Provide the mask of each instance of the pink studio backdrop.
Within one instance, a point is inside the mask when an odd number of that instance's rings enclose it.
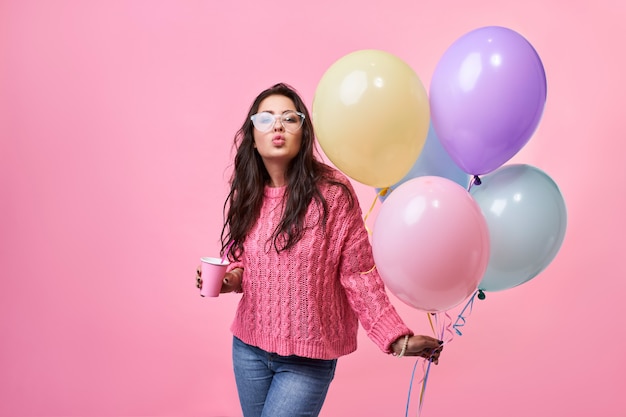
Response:
[[[358,49],[382,49],[397,55],[413,67],[427,88],[440,55],[459,37],[478,26],[499,25],[518,31],[536,47],[547,72],[548,100],[542,120],[532,139],[512,161],[540,167],[558,183],[569,209],[566,239],[554,262],[534,280],[511,290],[487,294],[487,300],[477,301],[462,334],[446,347],[440,365],[431,370],[422,416],[625,416],[622,396],[626,341],[621,321],[626,272],[623,253],[626,211],[623,125],[625,6],[616,0],[503,2],[494,0],[418,2],[414,0],[282,2],[154,1],[0,0],[0,261],[2,280],[0,299],[0,416],[241,416],[231,370],[229,329],[238,295],[203,300],[194,287],[194,271],[200,256],[216,256],[231,155],[231,140],[256,92],[280,80],[296,85],[310,106],[320,77],[335,60]],[[342,359],[322,415],[404,416],[413,361],[384,356],[362,332],[358,352]],[[426,315],[391,298],[414,330],[430,334]],[[375,199],[374,189],[356,183],[364,212]],[[414,391],[410,408],[415,411],[418,392]]]

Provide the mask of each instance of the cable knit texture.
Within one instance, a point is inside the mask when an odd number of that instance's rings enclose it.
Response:
[[[230,264],[229,270],[239,267],[244,269],[242,285],[243,292],[231,329],[234,335],[247,343],[283,356],[294,355],[322,359],[333,359],[356,351],[359,321],[369,337],[386,353],[390,353],[390,345],[402,335],[413,334],[400,318],[388,297],[383,283],[374,265],[372,250],[356,195],[348,179],[340,171],[335,171],[334,177],[347,185],[354,200],[353,208],[349,209],[349,200],[344,189],[336,185],[322,184],[320,188],[328,204],[329,211],[326,229],[321,225],[321,214],[317,204],[310,204],[306,217],[306,231],[301,241],[289,250],[277,253],[272,244],[271,237],[281,218],[286,187],[276,188],[265,187],[265,197],[259,219],[245,241],[241,260]]]

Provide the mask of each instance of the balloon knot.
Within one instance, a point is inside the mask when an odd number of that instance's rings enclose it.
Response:
[[[485,293],[481,290],[479,288],[477,296],[479,298],[477,299],[484,300],[486,297]]]
[[[476,175],[473,177],[473,181],[475,185],[480,185],[482,184],[481,180],[478,175]]]

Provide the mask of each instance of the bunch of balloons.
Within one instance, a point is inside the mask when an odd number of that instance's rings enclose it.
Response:
[[[567,222],[565,204],[557,185],[546,173],[527,164],[505,165],[529,140],[537,128],[545,106],[547,85],[542,62],[532,45],[518,33],[505,27],[487,26],[467,33],[452,44],[437,64],[428,94],[414,71],[400,59],[384,51],[362,50],[343,56],[327,70],[319,82],[312,105],[313,121],[319,143],[329,159],[350,178],[377,189],[382,203],[372,234],[373,252],[377,268],[390,291],[410,306],[433,313],[449,310],[477,291],[497,291],[512,288],[530,280],[544,270],[557,254],[563,241]]]

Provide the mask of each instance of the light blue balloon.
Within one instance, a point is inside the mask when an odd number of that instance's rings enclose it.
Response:
[[[475,185],[470,189],[470,193],[480,207],[487,222],[491,244],[490,256],[486,272],[478,287],[484,291],[498,291],[512,288],[533,279],[550,264],[560,249],[566,232],[567,216],[564,199],[556,183],[544,172],[530,165],[518,164],[502,167],[491,173],[481,177],[481,185]]]
[[[446,178],[451,180],[466,188],[468,187],[470,176],[459,167],[453,160],[442,145],[431,122],[424,146],[418,158],[408,173],[399,181],[390,187],[386,194],[380,197],[381,201],[385,200],[386,196],[401,184],[413,178],[424,176],[437,176]],[[382,189],[378,188],[376,190],[378,194]]]

